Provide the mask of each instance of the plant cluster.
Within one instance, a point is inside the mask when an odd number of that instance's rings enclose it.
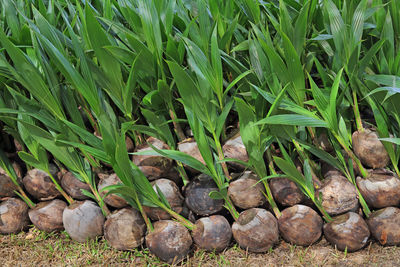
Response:
[[[223,251],[231,242],[232,236],[241,248],[254,252],[266,252],[281,238],[295,245],[310,246],[323,236],[340,250],[355,251],[364,248],[371,236],[384,245],[400,245],[400,193],[399,167],[400,87],[400,1],[284,0],[267,1],[249,0],[93,0],[89,1],[69,0],[0,0],[0,116],[2,140],[0,154],[0,234],[25,230],[30,221],[41,230],[50,232],[65,229],[72,239],[81,242],[103,235],[112,247],[125,251],[146,244],[150,251],[167,263],[178,262],[187,256],[194,242],[197,247],[211,251]]]

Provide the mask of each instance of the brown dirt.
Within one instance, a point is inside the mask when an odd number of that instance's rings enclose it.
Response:
[[[149,254],[148,249],[143,249],[126,252],[118,251],[109,247],[103,239],[80,244],[73,241],[64,233],[56,234],[46,234],[33,228],[27,233],[22,233],[15,235],[0,235],[0,266],[121,266],[168,266]],[[266,253],[259,254],[249,253],[237,247],[236,245],[219,254],[207,253],[201,250],[195,250],[189,258],[177,266],[297,266],[400,266],[400,247],[383,247],[376,243],[372,243],[361,251],[353,253],[338,252],[323,239],[316,244],[307,248],[292,246],[282,241],[273,249]]]

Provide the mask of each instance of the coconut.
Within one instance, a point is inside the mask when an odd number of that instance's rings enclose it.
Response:
[[[6,171],[0,167],[0,198],[5,197],[11,197],[15,196],[15,192],[13,191],[17,190],[17,187],[12,180],[8,175]],[[21,168],[18,163],[14,162],[13,161],[12,165],[18,178],[17,181],[20,185],[22,182],[22,172]]]
[[[190,138],[178,143],[178,150],[191,156],[198,160],[202,163],[205,164],[205,162],[201,154],[197,144],[195,140],[192,138]],[[193,173],[199,173],[198,171],[186,165],[184,165],[186,169]]]
[[[373,237],[380,242],[381,245],[391,246],[400,245],[400,209],[396,207],[386,207],[388,208],[381,209],[376,211],[371,214],[367,221],[370,230]]]
[[[214,251],[219,252],[224,250],[230,243],[232,236],[232,231],[229,223],[226,218],[220,215],[212,215],[214,216],[200,218],[200,219],[196,221],[195,226],[192,232],[193,241],[199,248],[208,251]]]
[[[43,201],[50,200],[55,198],[61,196],[61,194],[57,189],[55,185],[48,174],[41,170],[37,169],[33,169],[28,171],[26,175],[23,179],[24,186],[28,193],[38,200]],[[56,166],[50,163],[49,169],[52,176],[59,183],[57,175],[58,170]]]
[[[63,222],[63,212],[67,205],[64,201],[57,199],[49,201],[43,202],[38,203],[35,207],[29,210],[29,217],[31,221],[39,230],[47,232],[60,231],[64,229]]]
[[[332,221],[325,224],[323,228],[325,237],[332,245],[336,246],[338,250],[345,251],[347,247],[347,252],[353,252],[358,250],[364,247],[367,243],[370,233],[369,229],[367,224],[361,216],[353,212],[349,212],[344,214],[334,217]]]
[[[273,178],[269,180],[269,184],[271,192],[274,198],[277,203],[283,206],[292,206],[300,203],[305,200],[305,195],[301,191],[295,182],[292,181],[287,178],[284,177],[280,178]]]
[[[74,199],[81,200],[89,199],[89,197],[88,197],[82,193],[82,190],[86,190],[90,192],[90,187],[87,183],[82,182],[77,178],[70,172],[66,172],[63,176],[61,180],[61,185],[66,192]]]
[[[323,221],[316,211],[307,206],[301,205],[295,205],[295,206],[287,208],[283,210],[281,216],[278,220],[279,230],[283,239],[287,242],[295,245],[304,246],[309,246],[317,241],[321,237],[322,233]]]
[[[109,215],[104,225],[104,236],[108,243],[114,248],[120,250],[131,250],[141,245],[142,245],[146,231],[146,226],[141,214],[137,211],[131,208],[123,208],[123,209],[114,211],[111,215]]]
[[[333,174],[325,178],[321,187],[317,192],[317,196],[321,194],[322,196],[321,202],[323,207],[329,215],[333,215],[333,216],[345,213],[349,211],[355,211],[358,209],[359,205],[357,192],[355,186],[350,182],[344,176],[340,175],[335,175]]]
[[[99,206],[96,205],[93,201],[89,200],[83,201],[77,201],[72,204],[64,209],[63,216],[63,224],[66,231],[70,236],[74,240],[80,242],[84,242],[89,239],[93,239],[103,234],[103,227],[105,219]]]
[[[240,133],[240,132],[234,136],[227,141],[225,143],[222,148],[224,154],[226,158],[231,158],[247,162],[249,159],[246,148],[243,143]],[[233,162],[228,162],[228,165],[238,170],[242,170],[246,167],[239,163]]]
[[[352,138],[353,151],[363,164],[374,169],[379,168],[383,168],[387,166],[389,162],[389,156],[385,148],[382,143],[379,139],[377,132],[370,129],[365,129],[361,132],[357,131],[353,133]]]
[[[23,201],[19,199],[15,198],[10,198],[0,203],[0,234],[6,234],[17,233],[24,230],[28,227],[29,222],[28,211],[28,205]]]
[[[253,208],[263,205],[266,201],[265,195],[265,189],[262,183],[258,183],[260,179],[255,175],[249,171],[247,171],[236,180],[230,183],[228,189],[228,195],[232,201],[234,205],[242,209],[246,209]]]
[[[146,246],[149,248],[150,252],[154,254],[162,260],[170,264],[173,263],[178,263],[185,258],[190,251],[190,248],[192,244],[192,239],[188,230],[184,226],[179,223],[175,221],[167,220],[162,220],[154,223],[154,230],[148,233],[145,238],[146,242]]]
[[[166,179],[162,178],[152,182],[153,188],[158,193],[157,187],[162,193],[165,197],[169,204],[172,210],[178,213],[181,213],[183,209],[183,197],[180,192],[178,187],[173,181]],[[146,213],[152,220],[167,220],[171,218],[171,215],[162,209],[154,207],[143,206]]]
[[[331,152],[333,151],[333,147],[329,140],[329,139],[326,133],[323,133],[318,136],[317,141],[319,145],[323,150],[327,152]]]
[[[98,189],[102,197],[106,194],[107,194],[108,190],[103,190],[102,192],[102,189],[108,186],[120,184],[122,184],[121,180],[119,178],[115,173],[110,175],[106,174],[103,174],[99,173],[98,175],[100,179],[98,186]],[[122,208],[128,206],[128,202],[123,198],[122,197],[115,194],[109,194],[104,198],[104,202],[109,205],[115,208]]]
[[[188,184],[185,190],[185,202],[188,208],[192,210],[196,215],[206,216],[214,214],[222,210],[224,203],[224,199],[212,199],[209,195],[210,192],[215,191],[219,191],[218,187],[212,179],[212,178],[204,174],[201,174]]]
[[[150,180],[154,180],[162,177],[166,177],[173,164],[173,160],[162,156],[140,155],[133,155],[132,158],[133,163],[138,166],[145,176]],[[154,149],[147,144],[148,143],[161,150],[164,149],[170,149],[168,145],[162,141],[153,137],[149,137],[146,141],[147,143],[142,144],[137,147],[135,151],[136,152],[152,151]]]
[[[378,169],[376,170],[368,170],[368,178],[357,177],[356,181],[358,186],[359,190],[367,203],[369,207],[373,208],[378,209],[391,206],[398,206],[400,203],[400,181],[398,177],[392,172],[388,170],[382,169]]]
[[[276,244],[277,244],[279,240],[279,236],[278,223],[275,217],[268,211],[264,209],[258,208],[253,208],[245,211],[241,212],[236,222],[233,223],[232,228],[233,237],[239,245],[242,248],[251,252],[266,252]]]

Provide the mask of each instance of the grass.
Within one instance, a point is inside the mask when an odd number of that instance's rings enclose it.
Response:
[[[88,266],[168,266],[149,253],[148,249],[143,248],[131,251],[118,251],[109,247],[104,239],[93,240],[86,243],[78,243],[71,240],[66,233],[45,233],[32,228],[29,232],[12,235],[0,235],[0,266],[7,266]],[[358,252],[348,254],[337,250],[328,244],[326,240],[322,239],[311,247],[304,247],[294,246],[282,241],[267,253],[257,254],[247,252],[234,244],[222,253],[218,254],[195,249],[187,259],[177,266],[303,266],[395,266],[400,264],[400,247],[383,247],[376,243],[372,243],[366,248]]]

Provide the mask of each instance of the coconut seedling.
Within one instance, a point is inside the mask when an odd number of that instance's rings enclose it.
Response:
[[[298,171],[282,146],[281,147],[285,159],[274,157],[274,161],[281,170],[297,183],[306,195],[306,196],[310,198],[321,213],[325,221],[323,228],[326,239],[340,250],[355,251],[364,247],[367,243],[370,233],[367,224],[361,216],[353,212],[349,212],[332,218],[327,212],[322,205],[321,195],[316,194],[312,181],[310,166],[306,160],[304,166],[304,176]],[[296,243],[296,242],[303,243],[302,236],[296,235],[296,232],[290,235],[290,229],[285,227],[286,232],[285,237],[300,238],[297,242],[295,239],[289,241]],[[304,221],[301,225],[304,227],[313,223]],[[322,228],[314,229],[322,234]],[[304,219],[308,218],[312,218],[312,216],[303,216]],[[298,226],[299,220],[293,220]],[[283,220],[279,222],[284,225],[285,221]],[[299,209],[297,209],[297,213],[299,213]],[[304,228],[303,231],[307,231]]]
[[[25,192],[22,187],[20,183],[21,181],[21,177],[19,173],[18,175],[18,168],[15,168],[15,165],[11,163],[2,150],[0,150],[0,167],[3,173],[3,177],[5,178],[1,178],[7,180],[9,179],[13,182],[13,186],[7,186],[7,189],[2,193],[6,193],[7,194],[2,195],[7,197],[12,196],[11,193],[13,193],[17,194],[29,207],[29,208],[33,208],[35,205],[30,199]],[[12,188],[16,188],[11,192],[10,191],[11,187]],[[3,183],[2,186],[4,185]]]

